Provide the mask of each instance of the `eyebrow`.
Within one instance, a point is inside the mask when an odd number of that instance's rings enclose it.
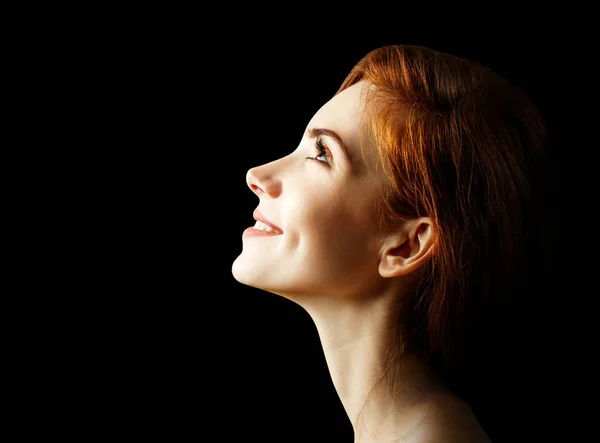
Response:
[[[324,128],[311,128],[307,130],[307,134],[312,138],[316,138],[322,136],[328,136],[334,139],[341,148],[343,152],[349,161],[352,162],[352,158],[348,150],[341,137],[334,131],[330,129]]]

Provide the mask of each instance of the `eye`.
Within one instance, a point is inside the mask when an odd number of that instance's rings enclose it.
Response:
[[[321,137],[316,140],[315,147],[318,153],[318,155],[314,157],[305,157],[308,159],[314,160],[330,165],[330,162],[327,148],[326,147],[323,142],[323,138]],[[320,160],[320,158],[324,158],[324,160]]]

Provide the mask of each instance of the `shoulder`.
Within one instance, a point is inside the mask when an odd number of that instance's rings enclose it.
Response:
[[[427,402],[426,409],[422,418],[421,424],[411,436],[410,443],[492,443],[489,437],[477,419],[473,411],[464,401],[452,396],[445,396],[441,397],[437,397]]]

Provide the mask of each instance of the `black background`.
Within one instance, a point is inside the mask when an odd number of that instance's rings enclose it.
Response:
[[[425,25],[408,30],[405,25],[350,33],[348,24],[336,27],[329,21],[271,22],[264,17],[235,25],[226,20],[214,22],[210,13],[192,21],[183,14],[171,19],[147,21],[132,16],[83,44],[90,64],[82,69],[93,111],[85,120],[85,139],[93,158],[82,176],[93,175],[92,186],[84,192],[94,233],[83,247],[92,260],[76,265],[80,288],[73,327],[65,332],[64,353],[76,363],[63,373],[70,389],[61,391],[73,407],[52,426],[81,429],[77,435],[142,438],[159,437],[164,441],[352,442],[352,429],[331,383],[315,328],[306,313],[291,302],[235,282],[230,267],[242,248],[241,233],[251,224],[258,199],[245,184],[246,171],[294,150],[309,119],[333,94],[351,67],[368,51],[384,44],[419,44],[482,62],[526,90],[545,116],[551,135],[550,151],[557,171],[555,188],[557,237],[555,272],[539,290],[547,294],[539,308],[539,327],[548,329],[547,341],[541,343],[540,377],[532,388],[541,395],[532,404],[526,439],[575,433],[569,417],[586,385],[584,377],[574,377],[590,350],[581,346],[584,336],[579,319],[592,266],[583,254],[592,240],[585,210],[593,176],[582,173],[588,147],[578,136],[584,123],[579,106],[587,91],[580,73],[587,70],[579,39],[558,32],[555,24],[535,20],[492,27],[480,22],[439,30]],[[507,426],[513,427],[510,411],[506,411]]]

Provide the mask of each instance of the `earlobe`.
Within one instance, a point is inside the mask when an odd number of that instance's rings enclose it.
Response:
[[[382,277],[387,278],[408,275],[420,268],[432,257],[435,243],[435,238],[433,226],[430,219],[427,216],[409,221],[397,232],[389,237],[387,243],[381,255],[379,266],[379,272]]]

